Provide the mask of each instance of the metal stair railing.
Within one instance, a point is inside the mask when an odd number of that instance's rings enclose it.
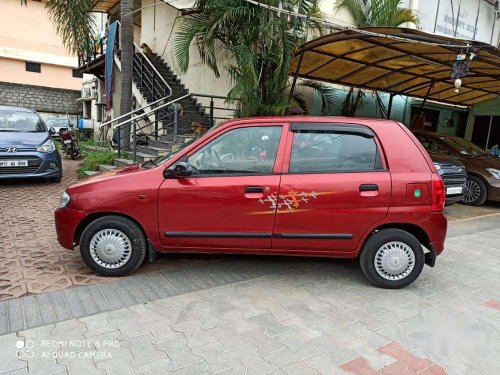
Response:
[[[203,105],[199,106],[204,109],[208,110],[210,122],[209,123],[211,128],[215,125],[215,120],[227,120],[233,118],[237,114],[237,109],[224,106],[226,105],[227,97],[219,96],[215,95],[199,94],[193,93],[192,96],[196,98],[209,98],[210,100],[209,105]],[[232,117],[220,116],[215,116],[214,113],[215,110],[219,111],[232,112]],[[219,101],[216,105],[215,100]],[[223,103],[219,103],[221,99]]]
[[[150,93],[153,100],[156,98],[169,97],[172,95],[172,88],[139,46],[134,41],[134,48],[138,52],[134,53],[133,70],[138,74],[141,88],[146,89]]]
[[[191,97],[191,94],[187,94],[159,105],[153,109],[126,120],[112,127],[117,131],[117,140],[118,152],[121,153],[121,148],[122,140],[128,137],[131,137],[130,147],[132,152],[134,164],[137,160],[137,150],[141,142],[152,136],[158,140],[159,132],[172,128],[173,145],[177,143],[179,133],[191,128],[192,124],[186,124],[188,120],[200,121],[200,118],[208,120],[207,130],[215,125],[215,119],[220,119],[213,116],[215,109],[234,111],[234,109],[222,107],[218,107],[214,105],[214,99],[221,99],[226,100],[226,98],[209,95],[199,94],[193,94],[193,96],[210,98],[210,106],[199,105],[196,101],[193,104],[181,106],[179,102],[184,99]],[[155,126],[153,130],[147,133],[138,133],[146,128],[150,127],[154,122]],[[199,110],[205,108],[210,108],[210,116],[203,115]],[[123,134],[123,127],[128,126],[129,124],[132,128],[130,133]],[[149,120],[149,115],[155,115],[155,121]],[[140,120],[145,120],[145,124],[139,125]],[[219,118],[221,119],[229,119],[230,117]],[[161,128],[157,124],[162,123]],[[182,127],[180,123],[185,123]],[[191,109],[195,110],[194,114]]]
[[[98,138],[99,142],[105,142],[106,140],[109,128],[117,126],[111,125],[122,119],[128,117],[145,110],[145,109],[150,108],[156,105],[160,105],[161,102],[170,98],[168,97],[164,97],[151,103],[146,104],[142,107],[132,110],[122,115],[103,123],[99,125],[99,130],[100,132]]]
[[[139,114],[113,126],[112,125],[113,132],[117,130],[117,151],[120,155],[122,140],[132,135],[131,149],[132,149],[134,157],[134,162],[136,162],[137,142],[137,126],[138,122],[145,119],[149,119],[149,115],[155,115],[155,128],[154,133],[157,134],[160,130],[164,130],[165,126],[158,127],[159,122],[172,115],[174,116],[174,135],[179,130],[177,129],[178,123],[177,108],[174,104],[182,100],[190,97],[190,93],[183,96],[159,105],[154,108]],[[122,135],[122,128],[129,125],[133,128],[131,134],[128,132]],[[139,130],[151,125],[152,121],[148,121],[143,127],[139,128]],[[173,111],[169,112],[167,107],[172,107]],[[160,111],[162,109],[163,115]],[[160,116],[157,115],[160,112]],[[125,115],[120,117],[125,117]]]

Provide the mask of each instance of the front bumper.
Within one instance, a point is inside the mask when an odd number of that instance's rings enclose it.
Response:
[[[4,179],[25,178],[33,178],[42,177],[46,178],[51,177],[59,177],[62,173],[62,169],[61,156],[57,150],[51,153],[29,152],[20,152],[12,153],[0,152],[0,160],[28,160],[28,167],[0,167],[0,180]]]
[[[493,201],[500,202],[500,180],[492,177],[487,180],[489,186],[488,187],[488,198],[486,199]]]
[[[88,215],[83,211],[77,210],[69,208],[58,208],[55,212],[55,224],[57,235],[57,239],[60,245],[68,249],[73,249],[76,244],[74,243],[76,230],[80,222]]]

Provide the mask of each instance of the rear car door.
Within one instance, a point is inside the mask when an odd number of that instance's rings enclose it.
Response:
[[[269,249],[271,245],[272,230],[274,221],[275,209],[266,209],[262,202],[263,197],[270,194],[278,195],[280,176],[280,169],[285,143],[282,139],[283,125],[268,125],[243,125],[228,130],[203,144],[184,158],[193,167],[193,173],[190,177],[166,179],[160,186],[158,212],[161,241],[165,247],[179,249],[194,248],[213,248],[217,251],[225,249]]]
[[[292,124],[288,135],[287,156],[284,162],[273,239],[273,249],[281,250],[347,253],[354,251],[365,231],[387,216],[391,193],[391,177],[384,160],[379,143],[374,133],[370,128],[360,125],[325,124]]]

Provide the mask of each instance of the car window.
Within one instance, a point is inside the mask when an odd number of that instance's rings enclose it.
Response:
[[[417,139],[421,142],[425,149],[429,151],[442,152],[447,152],[449,151],[445,145],[432,138],[423,136],[421,135],[417,135]]]
[[[282,130],[282,126],[271,126],[267,127],[254,127],[240,128],[228,131],[217,138],[197,151],[188,158],[188,163],[194,168],[193,175],[234,174],[267,174],[272,173],[275,161]]]
[[[367,138],[360,135],[344,134],[326,131],[318,132],[307,132],[302,132],[294,133],[289,171],[290,173],[313,172],[331,172],[354,171],[362,171],[383,169],[379,152],[376,144],[374,138]]]
[[[454,137],[440,137],[441,141],[445,143],[455,150],[459,152],[464,155],[483,155],[488,153],[484,150],[470,142],[460,138]]]

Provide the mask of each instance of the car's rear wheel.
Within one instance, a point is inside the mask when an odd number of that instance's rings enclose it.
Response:
[[[461,202],[467,205],[477,206],[485,203],[487,198],[487,185],[483,182],[481,178],[472,175],[468,175],[467,178],[464,192],[464,196]]]
[[[423,270],[424,262],[424,255],[422,247],[418,240],[411,234],[403,230],[390,228],[381,230],[373,234],[366,242],[363,247],[360,257],[360,265],[364,274],[370,282],[379,287],[394,289],[405,287],[415,281]]]
[[[134,271],[141,265],[145,258],[147,250],[147,243],[144,235],[141,229],[136,223],[129,219],[119,216],[106,216],[98,219],[89,224],[83,232],[80,241],[80,249],[81,255],[88,267],[97,273],[104,276],[120,276],[128,274]]]

